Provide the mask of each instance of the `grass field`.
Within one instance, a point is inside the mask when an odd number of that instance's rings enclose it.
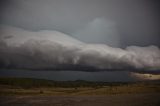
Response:
[[[79,80],[75,81],[53,81],[40,79],[20,78],[0,78],[0,95],[108,95],[127,94],[131,94],[150,93],[160,93],[160,81],[139,82],[125,83],[117,82],[113,83],[105,82],[91,82]]]

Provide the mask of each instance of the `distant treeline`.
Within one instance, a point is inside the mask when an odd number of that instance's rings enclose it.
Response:
[[[41,79],[25,78],[0,78],[0,85],[9,85],[13,87],[29,88],[36,87],[61,87],[68,88],[73,87],[71,88],[75,87],[73,88],[80,87],[93,87],[98,88],[96,87],[111,86],[116,86],[125,85],[138,83],[140,82],[94,82],[81,80],[71,81],[56,81]],[[156,82],[154,83],[160,84],[159,82],[160,82],[160,81],[154,81]]]

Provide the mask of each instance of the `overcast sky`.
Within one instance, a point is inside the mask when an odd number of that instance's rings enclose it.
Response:
[[[40,69],[44,70],[48,69],[57,70],[55,69],[66,70],[73,70],[73,72],[68,72],[70,76],[75,75],[74,70],[83,71],[99,71],[105,69],[110,70],[119,70],[144,73],[160,73],[160,19],[160,4],[159,0],[1,0],[0,3],[0,68],[19,69]],[[132,79],[129,72],[115,72],[109,72],[99,80],[111,81],[110,75],[114,75],[113,82],[117,76],[116,81],[127,75],[126,80]],[[90,75],[86,73],[77,72],[77,75],[83,76]],[[67,76],[66,72],[58,76],[62,77]],[[4,74],[4,70],[1,70],[2,77]],[[22,71],[22,76],[25,76],[25,72]],[[99,75],[96,80],[98,80],[102,75]],[[139,74],[134,74],[137,76],[142,76]],[[56,72],[52,72],[53,76]],[[39,74],[43,75],[40,71]],[[92,78],[88,80],[93,80]],[[18,71],[14,73],[18,73]],[[160,76],[158,76],[159,80]]]
[[[144,46],[155,45],[160,46],[160,41],[159,43],[160,38],[159,33],[160,35],[160,24],[159,26],[160,20],[159,9],[160,5],[159,0],[0,0],[0,24],[10,25],[22,28],[29,30],[40,30],[44,29],[51,30],[56,30],[70,35],[82,41],[89,43],[102,43],[117,47],[125,47],[131,45]]]

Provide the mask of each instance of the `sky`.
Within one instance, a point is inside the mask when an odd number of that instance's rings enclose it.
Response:
[[[0,7],[0,24],[10,25],[22,28],[29,30],[45,30],[43,29],[52,30],[56,30],[67,34],[77,38],[82,41],[92,43],[102,43],[118,47],[125,47],[129,45],[145,46],[152,45],[156,45],[160,46],[159,39],[160,39],[159,32],[160,34],[159,25],[160,21],[159,20],[160,17],[159,12],[159,0],[44,0],[1,0]]]
[[[114,72],[114,70],[127,71],[121,73],[136,72],[154,74],[160,73],[160,35],[160,22],[159,20],[160,16],[159,12],[160,6],[160,2],[157,0],[0,0],[0,65],[1,69],[18,69],[41,70],[75,70],[68,72],[70,76],[65,79],[63,75],[59,75],[61,78],[67,80],[67,78],[72,77],[74,73],[80,73],[78,71],[88,72],[92,75],[92,71],[100,72],[108,69],[111,72],[102,76],[110,79],[108,75],[118,76],[120,80],[122,75],[126,76],[126,74],[119,74],[119,72]],[[86,74],[80,74],[81,78]],[[100,79],[99,75],[94,79]],[[139,74],[135,74],[135,76],[142,76]],[[25,76],[25,72],[20,75]],[[3,75],[3,71],[1,71],[2,77]],[[52,73],[53,77],[56,73]],[[131,74],[127,74],[129,78]],[[114,76],[112,80],[116,80]]]

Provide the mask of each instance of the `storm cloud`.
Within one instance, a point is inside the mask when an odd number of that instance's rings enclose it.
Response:
[[[159,0],[0,0],[0,24],[15,26],[29,30],[34,30],[34,31],[43,29],[60,31],[72,36],[84,42],[89,43],[101,43],[116,47],[122,47],[124,48],[131,45],[142,46],[156,45],[156,46],[160,47],[160,35],[159,37],[160,31],[159,27],[160,19],[160,15],[159,11],[160,9],[159,3],[160,4]]]
[[[104,44],[97,44],[85,43],[78,40],[66,34],[56,31],[46,30],[34,31],[30,31],[15,27],[7,26],[0,26],[0,68],[25,69],[42,69],[59,70],[57,69],[66,70],[73,70],[92,71],[94,68],[96,71],[101,70],[138,70],[138,71],[142,70],[147,72],[151,72],[160,69],[160,49],[153,45],[147,47],[129,46],[124,49],[119,48],[115,48]]]

